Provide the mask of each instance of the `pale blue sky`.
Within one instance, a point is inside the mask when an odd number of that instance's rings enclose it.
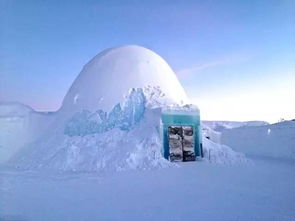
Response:
[[[295,119],[295,1],[290,0],[264,1],[171,1],[42,1],[0,0],[0,101],[19,101],[29,105],[38,110],[54,110],[58,109],[66,92],[84,64],[99,52],[107,48],[119,45],[136,44],[152,49],[163,57],[177,73],[185,89],[194,102],[199,105],[204,119],[219,120],[264,120],[275,122],[281,117]]]

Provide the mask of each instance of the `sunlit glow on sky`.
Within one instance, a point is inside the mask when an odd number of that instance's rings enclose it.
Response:
[[[280,118],[291,119],[295,117],[295,0],[232,1],[228,0],[198,1],[114,1],[54,1],[21,1],[1,0],[0,5],[0,101],[18,101],[29,105],[37,110],[53,111],[58,109],[68,89],[82,68],[91,58],[104,49],[119,45],[138,44],[151,49],[163,57],[175,71],[191,100],[200,107],[203,120],[263,120],[276,123]]]

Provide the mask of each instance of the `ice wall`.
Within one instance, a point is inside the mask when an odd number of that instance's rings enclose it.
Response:
[[[83,136],[91,134],[96,134],[103,133],[115,128],[118,128],[122,130],[130,130],[137,123],[142,119],[145,111],[146,100],[142,88],[136,89],[131,89],[125,100],[121,107],[120,103],[116,104],[109,113],[105,112],[106,111],[100,109],[94,112],[86,110],[77,113],[66,123],[64,133],[70,136]]]

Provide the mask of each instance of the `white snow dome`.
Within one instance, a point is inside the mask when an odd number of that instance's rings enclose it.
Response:
[[[173,71],[169,66],[164,59],[149,49],[139,46],[124,46],[108,49],[95,56],[91,61],[86,64],[72,85],[65,97],[61,109],[67,112],[80,111],[84,109],[92,111],[99,109],[106,111],[110,111],[114,105],[121,101],[131,88],[159,87],[166,97],[172,103],[188,103],[188,99],[184,90]]]

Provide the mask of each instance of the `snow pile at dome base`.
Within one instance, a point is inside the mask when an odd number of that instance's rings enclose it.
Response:
[[[163,103],[164,99],[159,92],[159,88],[153,88],[149,87],[145,88],[130,89],[128,94],[122,102],[115,105],[111,111],[102,113],[102,110],[88,111],[82,111],[77,113],[71,118],[54,134],[50,134],[46,140],[42,139],[20,154],[16,161],[16,165],[22,168],[33,169],[48,169],[78,171],[119,171],[133,169],[145,170],[150,169],[172,167],[176,165],[164,159],[161,153],[162,145],[160,138],[160,132],[161,108],[172,108]],[[226,146],[215,143],[204,138],[204,146],[205,160],[210,162],[227,164],[232,163],[246,162],[244,155],[236,153]],[[182,109],[188,111],[190,107],[189,105],[179,106],[175,103],[174,107],[178,110]],[[191,106],[193,110],[196,108]]]
[[[233,150],[228,146],[217,143],[214,142],[204,136],[203,137],[204,156],[204,160],[205,160],[212,163],[225,164],[229,165],[230,164],[235,164],[246,163],[249,161],[248,160],[243,153],[237,152]]]
[[[142,170],[154,168],[162,168],[172,166],[174,166],[162,157],[160,148],[161,144],[158,128],[157,126],[160,114],[159,109],[150,109],[146,111],[141,122],[136,125],[133,129],[129,131],[121,128],[114,128],[106,132],[90,134],[83,136],[67,136],[63,143],[62,143],[54,154],[45,160],[45,164],[39,164],[38,167],[55,168],[55,169],[79,171],[119,171],[129,169],[140,169]]]

